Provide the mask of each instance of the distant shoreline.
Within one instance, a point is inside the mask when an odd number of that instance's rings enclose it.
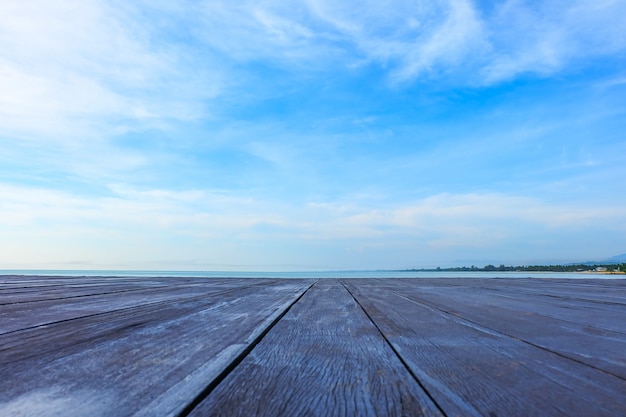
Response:
[[[561,271],[539,270],[528,271],[520,270],[501,271],[476,270],[465,270],[445,269],[443,268],[438,270],[436,269],[417,269],[401,270],[398,272],[468,272],[473,273],[496,272],[507,272],[516,273],[531,272],[534,274],[542,274],[565,273],[596,275],[626,275],[626,272],[622,271],[595,271],[591,270],[579,271]]]
[[[484,271],[480,270],[464,271],[441,269],[437,270],[433,269],[427,270],[376,270],[326,271],[275,272],[261,271],[178,271],[130,270],[0,270],[0,276],[51,278],[60,277],[128,278],[133,277],[141,277],[149,279],[157,277],[186,278],[281,278],[289,279],[298,278],[312,278],[316,279],[329,278],[339,279],[348,278],[504,278],[518,279],[523,278],[594,279],[626,279],[625,274],[611,271],[598,271],[558,272],[546,270],[542,271]]]
[[[506,266],[504,265],[497,266],[489,265],[482,267],[471,266],[438,268],[418,268],[403,270],[414,272],[477,272],[481,273],[488,272],[511,272],[522,273],[526,272],[537,273],[571,273],[609,275],[626,275],[626,263],[619,263],[605,264],[601,263],[593,264],[588,263],[586,264],[551,265]]]

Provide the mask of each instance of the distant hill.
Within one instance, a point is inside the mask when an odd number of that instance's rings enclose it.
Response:
[[[626,253],[618,255],[617,255],[602,261],[590,261],[582,263],[582,265],[589,265],[610,264],[617,264],[626,263]]]
[[[626,253],[618,255],[617,255],[610,258],[603,262],[610,263],[626,263]]]

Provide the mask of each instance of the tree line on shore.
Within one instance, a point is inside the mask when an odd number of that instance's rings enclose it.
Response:
[[[432,268],[412,269],[412,271],[443,271],[466,272],[464,271],[491,272],[495,271],[502,272],[583,272],[587,271],[610,272],[617,272],[626,273],[626,262],[619,264],[578,264],[556,265],[534,265],[512,266],[506,266],[502,264],[498,266],[489,264],[482,267],[471,266],[440,268],[442,267]]]

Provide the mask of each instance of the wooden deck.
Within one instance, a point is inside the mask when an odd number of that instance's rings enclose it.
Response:
[[[0,276],[0,416],[477,416],[626,416],[626,280],[490,279],[260,279],[20,277]]]

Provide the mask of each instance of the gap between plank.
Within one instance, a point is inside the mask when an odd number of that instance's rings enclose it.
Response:
[[[375,321],[361,304],[359,301],[343,282],[342,280],[337,280],[345,289],[348,292],[355,302],[361,309],[370,321],[378,331],[387,344],[392,350],[397,357],[405,368],[437,408],[443,417],[447,417],[447,415],[444,411],[440,405],[426,388],[404,359],[383,332]]]
[[[34,300],[28,300],[11,302],[1,303],[0,306],[20,304],[41,302],[56,301],[78,298],[106,295],[137,291],[146,291],[146,288],[137,288],[135,289],[131,289],[114,291],[98,293],[87,294],[68,296],[65,297],[49,298]],[[165,288],[165,286],[160,287],[153,287],[149,289],[158,289]]]
[[[491,332],[529,345],[555,355],[588,367],[598,371],[612,376],[621,380],[626,380],[623,376],[614,373],[610,371],[585,362],[576,358],[532,342],[528,340],[489,327],[436,306],[424,300],[418,300],[395,291],[390,291],[398,296],[423,307],[438,311],[440,313],[450,316],[459,323],[483,332]]]
[[[177,417],[187,417],[203,400],[207,398],[218,385],[237,367],[262,340],[269,332],[290,310],[319,280],[317,280],[310,285],[291,303],[287,307],[284,311],[280,314],[236,357],[229,363],[219,375],[215,378],[188,404],[177,414]]]
[[[161,305],[169,305],[174,302],[178,303],[196,300],[206,298],[207,294],[201,294],[185,298],[169,299],[138,304],[111,310],[88,314],[83,315],[60,320],[53,321],[13,330],[4,333],[0,332],[0,336],[3,336],[25,331],[72,321],[115,313],[130,311],[134,309],[149,307],[155,307]],[[267,284],[267,281],[250,285],[246,287],[228,289],[214,293],[208,294],[210,296],[222,295],[243,289]],[[276,281],[270,281],[271,284]]]

